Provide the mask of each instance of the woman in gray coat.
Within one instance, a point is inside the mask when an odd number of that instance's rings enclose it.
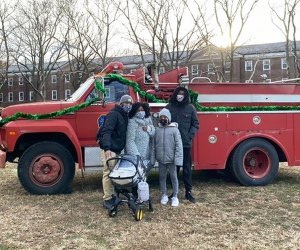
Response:
[[[129,113],[129,120],[127,129],[125,150],[126,154],[135,155],[140,155],[143,159],[150,160],[152,151],[152,138],[155,133],[155,129],[152,122],[150,114],[150,109],[148,104],[144,103],[136,102],[132,107],[131,111]]]

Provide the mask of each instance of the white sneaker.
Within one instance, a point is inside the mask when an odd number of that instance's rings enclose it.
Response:
[[[171,202],[171,206],[176,207],[180,206],[179,205],[179,199],[176,197],[172,197]]]
[[[162,205],[166,205],[168,202],[168,197],[165,193],[163,196],[162,194],[161,203]]]

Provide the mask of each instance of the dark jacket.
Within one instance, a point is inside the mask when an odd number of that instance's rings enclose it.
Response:
[[[99,142],[100,148],[106,151],[109,150],[114,152],[118,154],[120,154],[123,149],[124,149],[126,141],[126,134],[128,122],[128,115],[123,109],[121,106],[117,106],[111,110],[107,115],[105,119],[104,123],[98,131],[97,135],[97,139]]]
[[[190,103],[189,94],[187,89],[183,87],[177,87],[174,91],[170,99],[169,104],[165,107],[170,110],[171,116],[171,121],[178,123],[178,128],[180,132],[182,140],[183,146],[184,148],[188,148],[192,146],[192,140],[196,133],[199,128],[199,123],[196,110],[194,106]],[[178,94],[179,90],[183,90],[185,92],[185,96],[182,102],[178,102],[176,98],[177,94]]]

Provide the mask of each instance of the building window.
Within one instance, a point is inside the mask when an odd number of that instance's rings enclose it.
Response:
[[[253,71],[252,61],[245,61],[245,71]]]
[[[198,75],[198,65],[191,65],[191,74],[194,75]]]
[[[211,63],[209,63],[208,66],[208,74],[214,74],[214,65]]]
[[[19,92],[19,101],[24,101],[24,92]]]
[[[13,92],[8,92],[8,102],[13,102]]]
[[[34,94],[33,93],[35,92],[31,91],[29,93],[29,101],[33,101]]]
[[[65,99],[68,99],[69,98],[71,94],[71,90],[70,89],[66,89],[65,92]]]
[[[263,60],[263,69],[264,71],[269,70],[271,69],[270,60],[271,59],[265,59],[267,60]]]
[[[8,78],[8,86],[13,86],[13,78]]]
[[[65,74],[65,83],[66,83],[70,82],[70,74]]]
[[[52,90],[52,100],[57,100],[57,90]]]
[[[281,69],[287,69],[288,68],[288,64],[286,58],[281,58]]]
[[[29,83],[32,83],[32,76],[29,76],[28,79]]]
[[[0,93],[0,102],[3,102],[3,93]]]
[[[161,74],[165,73],[165,67],[160,67],[159,70],[159,74]]]
[[[225,62],[225,67],[224,65],[225,69],[225,72],[230,72],[231,70],[231,62]]]
[[[52,82],[53,84],[57,83],[57,75],[53,75],[51,76]]]
[[[23,85],[23,77],[19,77],[19,85]]]

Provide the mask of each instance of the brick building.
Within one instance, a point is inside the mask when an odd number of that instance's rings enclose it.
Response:
[[[299,75],[294,63],[294,58],[292,44],[290,47],[290,59],[288,63],[286,59],[286,53],[285,42],[278,43],[274,43],[241,46],[237,48],[234,53],[233,78],[232,82],[269,82],[280,81],[288,79],[295,78]],[[229,80],[229,74],[231,66],[229,61],[222,60],[222,56],[219,49],[210,49],[210,51],[200,51],[193,57],[188,66],[190,71],[190,78],[197,77],[208,77],[214,82],[218,82],[217,72],[222,70],[222,64],[223,66],[223,72],[225,79]],[[300,41],[296,43],[298,57],[300,57]],[[288,71],[289,70],[290,74],[288,77]]]

